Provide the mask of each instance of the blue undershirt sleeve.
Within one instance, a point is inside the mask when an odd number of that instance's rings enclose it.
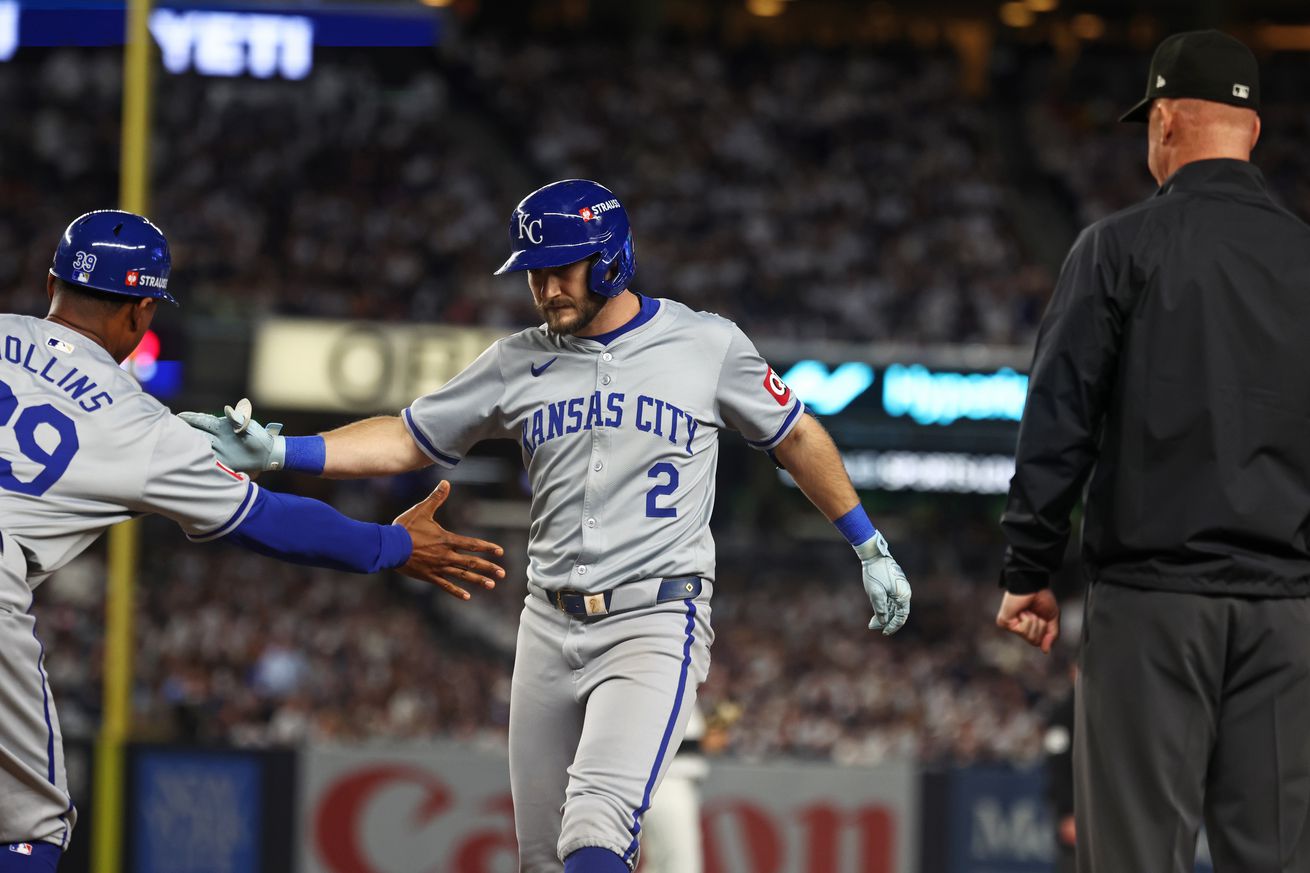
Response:
[[[288,562],[361,573],[372,573],[401,566],[407,562],[412,550],[412,542],[407,530],[398,525],[382,525],[358,521],[345,516],[326,504],[310,498],[258,489],[254,503],[245,518],[224,539],[253,551]]]

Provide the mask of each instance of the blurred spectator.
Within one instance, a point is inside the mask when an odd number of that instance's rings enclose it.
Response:
[[[522,48],[485,38],[454,44],[435,67],[429,52],[397,59],[364,53],[325,56],[305,82],[159,76],[154,129],[152,215],[173,241],[178,293],[188,313],[249,317],[270,312],[341,318],[523,325],[537,322],[526,287],[488,275],[504,257],[506,215],[532,187],[571,175],[597,178],[618,192],[637,219],[638,289],[723,313],[756,335],[859,340],[1025,342],[1039,314],[1050,280],[1016,281],[1029,267],[1005,215],[1006,190],[989,135],[987,106],[962,96],[949,57],[911,53],[736,52],[669,46],[634,48],[584,42]],[[10,311],[34,311],[48,260],[50,234],[79,212],[116,202],[119,69],[117,52],[79,51],[24,52],[0,69],[0,99],[27,123],[0,131],[6,171],[0,186],[0,304]],[[551,100],[541,100],[540,82],[549,77]]]
[[[516,623],[523,590],[512,582],[470,604],[458,604],[399,578],[368,578],[278,564],[221,546],[188,547],[169,525],[151,525],[138,588],[135,708],[139,736],[255,746],[308,742],[504,735],[512,651],[498,642],[497,627]],[[907,565],[917,569],[914,620],[892,641],[867,632],[867,602],[855,566],[839,543],[723,549],[715,598],[715,660],[700,700],[707,712],[741,712],[722,739],[726,754],[755,760],[782,755],[855,764],[902,758],[935,762],[1032,761],[1042,753],[1043,719],[1030,706],[1062,692],[1065,656],[1044,659],[975,620],[995,592],[978,580],[995,578],[995,568],[978,564],[994,536],[989,518],[951,521],[956,534],[949,543],[931,537],[942,521],[934,515],[904,534]],[[52,578],[38,593],[36,609],[47,647],[48,669],[68,736],[91,735],[99,722],[98,616],[103,591],[101,547]]]

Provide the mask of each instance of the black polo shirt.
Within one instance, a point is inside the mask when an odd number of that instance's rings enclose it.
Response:
[[[1157,589],[1271,596],[1310,595],[1310,228],[1272,200],[1259,170],[1244,161],[1218,159],[1191,163],[1178,170],[1151,199],[1093,224],[1078,237],[1066,261],[1038,335],[1027,404],[1018,437],[1017,466],[1002,524],[1008,543],[1001,584],[1016,594],[1039,590],[1063,559],[1074,505],[1084,495],[1083,557],[1093,579]]]

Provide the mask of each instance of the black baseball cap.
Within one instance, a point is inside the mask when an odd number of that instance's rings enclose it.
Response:
[[[1258,110],[1260,103],[1258,66],[1254,55],[1246,45],[1234,37],[1216,30],[1203,30],[1179,33],[1166,38],[1157,48],[1152,58],[1145,97],[1120,118],[1121,122],[1144,122],[1148,120],[1152,101],[1158,98],[1195,98]]]

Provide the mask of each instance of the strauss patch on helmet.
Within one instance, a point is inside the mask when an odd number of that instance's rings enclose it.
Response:
[[[598,217],[605,212],[619,207],[619,202],[616,198],[579,209],[579,213],[583,219],[584,223]]]
[[[132,287],[153,287],[162,289],[166,289],[168,284],[168,279],[141,274],[137,271],[128,271],[125,277],[125,285]]]

